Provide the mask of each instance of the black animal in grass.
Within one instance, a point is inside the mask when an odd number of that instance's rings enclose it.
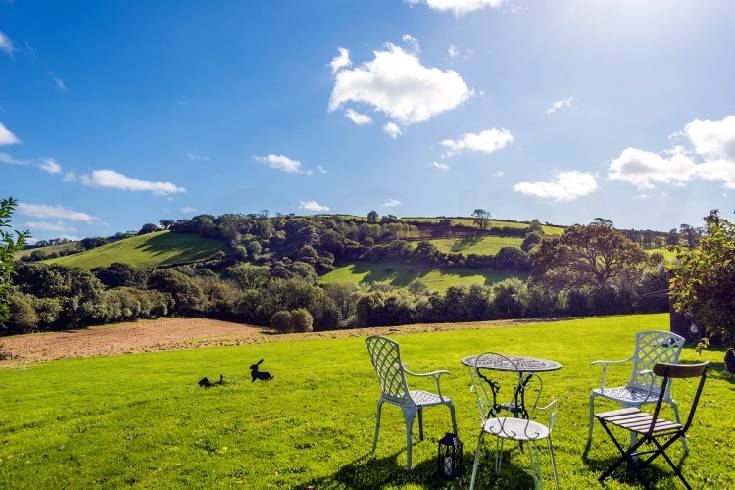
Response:
[[[259,371],[259,365],[265,361],[262,359],[254,364],[250,366],[251,374],[252,378],[252,382],[254,382],[259,379],[259,380],[268,381],[273,379],[273,375],[269,372],[265,371]]]
[[[729,348],[726,352],[724,359],[725,368],[729,372],[731,377],[735,375],[735,349]]]
[[[211,382],[210,381],[207,377],[205,377],[198,382],[199,386],[205,388],[209,388],[216,385],[223,385],[224,383],[223,376],[224,375],[220,374],[219,381]]]

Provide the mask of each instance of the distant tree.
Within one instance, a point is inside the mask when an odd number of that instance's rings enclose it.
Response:
[[[735,348],[735,275],[735,224],[720,217],[717,210],[712,210],[706,220],[706,234],[697,245],[690,250],[681,250],[672,269],[673,275],[670,282],[670,290],[674,308],[678,311],[692,314],[695,321],[705,327],[708,332],[721,335],[724,341]]]
[[[160,220],[159,223],[162,229],[170,229],[175,223],[175,221],[173,220],[169,220],[163,219],[165,220]]]
[[[92,271],[98,279],[108,287],[119,287],[124,286],[141,287],[145,285],[147,279],[147,275],[145,271],[123,263],[114,263],[107,267],[93,269]]]
[[[680,224],[680,233],[686,241],[687,247],[691,250],[696,246],[698,242],[702,232],[701,228],[697,228],[692,226],[688,224]]]
[[[138,232],[138,236],[139,235],[150,233],[157,231],[161,230],[160,229],[156,224],[150,223],[145,223]]]
[[[260,213],[259,217],[262,219],[267,219],[269,216],[269,211],[268,209],[264,209],[260,211]]]
[[[80,244],[83,250],[87,250],[101,246],[106,244],[107,240],[102,237],[92,237],[88,238],[85,238],[80,241]]]
[[[273,314],[270,319],[270,326],[280,332],[284,333],[291,332],[293,328],[292,320],[292,316],[290,312],[285,310],[281,310]]]
[[[538,233],[542,235],[546,234],[545,233],[543,226],[539,220],[533,220],[526,231],[527,235],[533,233]]]
[[[488,211],[479,208],[472,211],[472,215],[474,224],[481,230],[487,229],[491,215]]]
[[[591,286],[599,289],[611,286],[614,282],[623,280],[640,271],[646,261],[646,255],[639,246],[627,238],[619,231],[607,226],[591,225],[576,225],[566,228],[561,236],[547,236],[531,254],[534,279],[552,283],[561,288]]]
[[[526,252],[528,252],[535,246],[539,244],[543,241],[543,235],[536,232],[528,233],[521,244],[521,249]]]
[[[665,240],[666,245],[669,246],[674,246],[678,245],[679,241],[679,235],[676,228],[672,228],[667,234]]]
[[[16,230],[14,233],[3,230],[3,228],[9,228],[13,212],[18,202],[13,198],[7,198],[0,201],[0,325],[1,327],[8,318],[9,310],[8,301],[13,289],[12,280],[15,268],[13,255],[22,249],[26,240],[31,235],[26,231],[20,232]]]
[[[601,226],[609,228],[613,228],[613,221],[608,219],[598,217],[593,220],[590,224],[593,225]]]
[[[291,312],[291,327],[292,331],[299,332],[311,332],[313,329],[314,319],[308,309],[304,308],[299,308]]]
[[[379,216],[377,212],[373,210],[371,210],[367,215],[367,219],[368,223],[377,223]]]

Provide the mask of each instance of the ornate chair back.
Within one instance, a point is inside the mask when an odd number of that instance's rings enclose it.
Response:
[[[512,403],[513,387],[517,382],[518,372],[517,367],[513,360],[506,356],[492,352],[486,352],[476,357],[470,371],[472,383],[472,388],[476,395],[481,424],[487,420],[499,416],[503,406]],[[509,370],[504,377],[500,371],[482,370],[488,361],[494,364],[504,364]],[[506,387],[508,395],[507,401],[501,399],[501,380]],[[509,385],[507,380],[514,384]]]
[[[677,363],[685,341],[683,337],[668,331],[652,331],[637,332],[635,338],[635,351],[633,357],[632,374],[627,386],[646,391],[650,389],[655,393],[661,389],[662,385],[661,378],[657,376],[652,378],[647,372],[653,369],[656,364],[661,363],[673,364]],[[668,399],[670,391],[670,383],[664,386],[663,397]]]
[[[372,363],[376,370],[377,375],[381,388],[383,398],[393,401],[400,404],[414,404],[410,395],[405,373],[401,359],[399,344],[391,339],[381,336],[369,336],[366,340],[367,349]]]

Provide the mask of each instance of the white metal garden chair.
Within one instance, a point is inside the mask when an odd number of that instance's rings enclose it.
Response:
[[[448,406],[451,414],[454,433],[458,433],[454,405],[450,399],[442,395],[440,384],[440,376],[451,372],[444,370],[439,370],[426,373],[416,373],[411,371],[402,363],[399,344],[391,339],[381,336],[369,336],[366,340],[367,347],[372,363],[376,370],[382,393],[377,405],[376,422],[372,451],[373,454],[376,448],[380,427],[381,409],[384,402],[395,405],[401,408],[406,422],[407,446],[407,471],[412,471],[412,433],[414,420],[418,414],[419,428],[419,439],[423,440],[423,408],[442,405]],[[406,378],[406,374],[418,377],[433,377],[436,387],[437,393],[419,390],[410,390]]]
[[[543,473],[538,443],[546,440],[556,489],[559,490],[559,482],[554,453],[552,438],[553,427],[557,417],[558,403],[556,399],[543,407],[538,407],[543,385],[541,378],[536,373],[525,373],[517,370],[509,372],[513,374],[510,382],[514,385],[506,388],[513,401],[503,404],[499,403],[498,397],[501,387],[497,379],[488,378],[488,374],[479,372],[484,359],[490,357],[500,357],[515,367],[511,359],[501,354],[489,352],[476,357],[470,370],[472,381],[472,389],[476,393],[478,408],[480,415],[480,432],[474,460],[470,489],[474,489],[482,445],[486,434],[496,437],[495,471],[496,477],[500,474],[503,452],[503,445],[506,440],[517,442],[525,446],[532,469],[536,488],[543,488]],[[518,399],[525,400],[525,408],[528,418],[501,416],[501,412],[514,408]],[[541,412],[550,413],[548,426],[533,419]]]
[[[658,363],[673,364],[677,363],[685,341],[683,337],[668,331],[651,330],[635,333],[635,350],[632,356],[622,360],[613,361],[599,360],[591,363],[602,366],[602,374],[600,387],[592,391],[589,400],[589,415],[587,448],[591,447],[594,423],[594,403],[596,398],[600,397],[620,403],[625,408],[638,408],[644,405],[655,404],[659,399],[661,387],[661,378],[652,374],[652,369]],[[608,366],[624,364],[632,361],[631,377],[625,386],[610,388],[605,387]],[[672,399],[670,394],[671,382],[664,389],[662,400],[672,407],[677,423],[681,423],[678,404]],[[688,453],[688,444],[683,436],[681,440],[685,452]],[[635,433],[631,433],[631,444],[635,443]]]

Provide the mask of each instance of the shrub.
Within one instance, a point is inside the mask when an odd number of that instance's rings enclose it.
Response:
[[[273,314],[270,319],[270,324],[273,328],[282,333],[286,333],[292,331],[292,316],[290,312],[282,310]]]
[[[33,296],[16,292],[9,297],[9,314],[8,325],[13,329],[23,332],[33,331],[38,325],[39,319],[33,306]]]
[[[290,313],[291,319],[291,330],[297,332],[309,332],[313,331],[313,327],[314,319],[310,312],[304,308],[301,308],[294,310]]]
[[[532,232],[527,235],[523,241],[521,245],[521,250],[522,250],[528,253],[535,246],[539,244],[543,241],[543,237],[541,233],[537,232]]]

